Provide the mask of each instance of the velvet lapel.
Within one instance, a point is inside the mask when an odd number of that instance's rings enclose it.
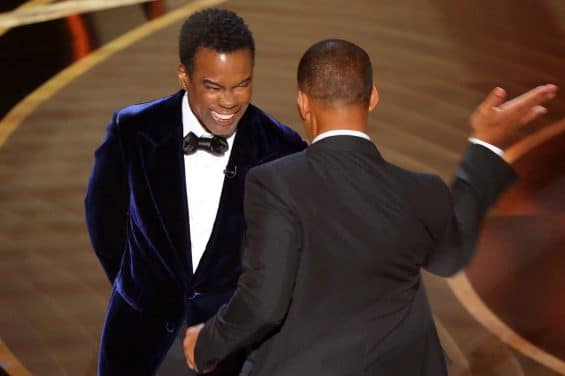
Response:
[[[157,212],[157,225],[162,227],[162,231],[166,236],[166,244],[156,244],[162,257],[167,257],[165,264],[177,270],[171,274],[175,277],[181,276],[180,284],[184,286],[192,273],[191,259],[189,251],[190,245],[184,161],[184,155],[182,149],[182,118],[181,103],[184,92],[182,91],[164,100],[156,106],[161,106],[153,112],[155,116],[148,119],[154,124],[148,124],[147,130],[139,135],[140,140],[141,162],[151,200]],[[172,254],[168,251],[162,248],[168,248]]]
[[[224,250],[217,246],[220,241],[220,237],[225,236],[225,232],[228,226],[233,226],[235,222],[241,221],[243,226],[243,195],[246,175],[249,169],[261,163],[263,159],[257,146],[266,144],[260,140],[264,136],[254,107],[250,106],[238,126],[232,150],[227,167],[230,172],[237,168],[236,176],[229,178],[225,177],[219,205],[213,229],[205,251],[194,276],[197,280],[200,275],[205,275],[208,268],[213,267],[211,261],[219,258],[214,255]],[[239,241],[232,242],[239,248]]]

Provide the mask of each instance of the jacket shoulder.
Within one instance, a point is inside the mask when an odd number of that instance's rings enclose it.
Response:
[[[300,178],[308,175],[308,164],[306,154],[306,149],[298,152],[281,157],[251,168],[248,174],[248,178],[254,179],[265,182],[268,184],[272,183],[286,185],[296,185],[304,179]]]
[[[447,188],[447,187],[443,180],[436,174],[406,169],[388,162],[385,162],[389,171],[395,176],[407,191],[420,196],[423,192],[427,192],[440,190],[443,191],[443,187]]]
[[[246,177],[246,186],[249,186],[251,181],[255,187],[260,186],[262,190],[271,192],[272,195],[278,197],[281,203],[289,209],[299,207],[298,196],[297,192],[304,191],[304,185],[307,183],[305,177],[308,176],[308,164],[306,156],[306,151],[303,150],[265,163],[257,166],[250,169]],[[246,195],[253,194],[246,187]]]
[[[439,175],[430,173],[407,170],[389,163],[389,167],[398,178],[397,188],[402,192],[411,211],[425,227],[432,238],[437,239],[442,230],[451,217],[453,208],[451,192],[449,188]]]
[[[168,113],[172,111],[176,111],[180,114],[180,109],[183,92],[181,91],[174,94],[164,97],[140,103],[129,105],[120,109],[114,113],[114,123],[120,124],[120,127],[127,126],[127,127],[136,125],[140,126],[145,123],[158,121],[162,117],[164,113]]]
[[[252,170],[255,170],[259,173],[264,173],[273,172],[283,176],[286,173],[291,173],[303,167],[307,164],[306,149],[296,153],[290,154],[285,156],[254,167]]]

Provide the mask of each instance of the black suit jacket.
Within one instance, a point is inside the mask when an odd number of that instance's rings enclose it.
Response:
[[[495,199],[515,178],[513,170],[500,158],[482,146],[470,145],[457,172],[452,194],[438,176],[404,170],[385,161],[371,142],[353,136],[337,136],[321,140],[302,152],[253,169],[249,172],[245,200],[245,213],[248,225],[244,246],[243,270],[235,295],[203,328],[196,346],[196,364],[203,370],[239,347],[257,347],[250,359],[254,364],[251,375],[440,375],[446,373],[445,363],[419,271],[423,267],[442,276],[449,276],[464,266],[472,255],[481,219]]]
[[[207,320],[229,299],[235,290],[241,266],[240,243],[244,229],[243,200],[245,177],[251,167],[303,149],[306,145],[295,132],[270,117],[251,104],[239,123],[228,165],[230,170],[237,168],[237,176],[225,179],[214,226],[206,249],[194,274],[191,259],[184,162],[181,103],[185,92],[181,91],[173,95],[153,101],[127,107],[115,113],[104,141],[95,153],[95,162],[85,202],[87,224],[94,249],[115,289],[132,308],[147,317],[165,322],[178,323],[184,314],[189,325]]]

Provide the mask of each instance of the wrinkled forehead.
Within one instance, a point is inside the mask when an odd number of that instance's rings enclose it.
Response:
[[[230,52],[223,52],[205,48],[199,48],[195,56],[194,63],[194,68],[192,74],[192,78],[198,80],[207,80],[215,82],[222,85],[234,85],[246,80],[251,79],[253,72],[253,61],[250,49],[241,49]]]

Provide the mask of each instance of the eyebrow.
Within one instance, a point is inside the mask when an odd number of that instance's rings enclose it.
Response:
[[[250,76],[245,79],[241,81],[234,86],[235,87],[242,85],[242,84],[250,82],[252,80],[252,76]]]
[[[203,79],[203,83],[206,85],[210,85],[220,87],[222,88],[223,86],[216,82],[209,79]]]

